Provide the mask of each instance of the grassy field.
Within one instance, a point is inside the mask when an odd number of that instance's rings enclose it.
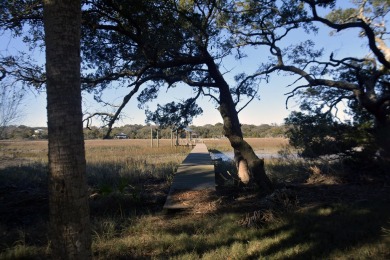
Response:
[[[216,162],[216,176],[225,175],[218,182],[217,192],[198,206],[209,209],[201,211],[197,209],[178,212],[163,212],[162,208],[175,171],[190,149],[186,147],[170,147],[170,140],[161,140],[159,148],[151,148],[149,140],[95,140],[86,142],[87,172],[89,186],[94,259],[265,259],[390,259],[390,185],[388,176],[362,173],[352,178],[346,175],[344,166],[328,162],[306,162],[285,158],[266,161],[266,169],[277,188],[276,192],[265,198],[259,197],[256,189],[244,189],[225,176],[227,171],[234,176],[234,168],[227,162]],[[49,242],[47,236],[48,206],[47,189],[47,141],[32,141],[10,142],[2,141],[0,145],[0,259],[44,259],[50,257]],[[284,147],[288,141],[284,139],[247,139],[255,150],[276,151]],[[226,140],[204,140],[210,149],[225,151],[231,150]]]
[[[245,140],[251,145],[254,150],[259,151],[265,151],[275,153],[282,149],[284,146],[288,145],[288,139],[284,138],[246,138]],[[226,151],[231,151],[232,149],[229,143],[228,139],[206,139],[204,141],[209,149],[218,150],[223,152]]]

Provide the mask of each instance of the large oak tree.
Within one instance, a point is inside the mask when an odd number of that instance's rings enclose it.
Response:
[[[362,108],[372,119],[365,118],[366,121],[374,121],[372,130],[382,159],[389,161],[390,157],[390,53],[386,20],[390,13],[389,2],[385,0],[369,1],[363,0],[354,2],[349,8],[336,6],[342,1],[328,0],[310,0],[302,1],[290,0],[288,1],[275,2],[274,7],[268,10],[268,17],[261,13],[264,8],[260,1],[243,1],[240,11],[245,13],[245,20],[241,14],[234,14],[228,23],[231,31],[243,45],[268,47],[271,55],[269,62],[263,63],[255,74],[249,76],[248,80],[257,77],[268,77],[277,73],[282,73],[298,76],[292,84],[293,90],[289,93],[289,97],[298,97],[304,108],[316,113],[318,118],[322,113],[330,113],[336,109],[338,104],[345,102],[349,108],[348,112],[358,117]],[[338,57],[334,52],[330,52],[329,58],[324,57],[324,48],[316,49],[313,40],[294,39],[295,43],[291,43],[291,36],[298,30],[304,29],[308,32],[318,32],[317,25],[323,25],[333,29],[340,34],[349,29],[355,29],[358,36],[366,39],[370,52],[366,57],[350,56]],[[324,17],[318,13],[328,13]]]
[[[178,104],[173,102],[159,107],[156,113],[148,112],[148,118],[159,123],[184,124],[190,122],[192,117],[202,112],[195,101],[201,94],[215,100],[224,121],[224,131],[235,150],[238,161],[250,164],[252,176],[242,177],[246,180],[250,177],[261,176],[263,188],[267,191],[271,185],[263,170],[262,163],[243,139],[237,114],[241,110],[238,105],[244,95],[250,101],[257,96],[258,79],[266,79],[274,72],[282,71],[297,75],[308,84],[297,86],[290,94],[302,98],[308,105],[317,101],[320,108],[325,106],[331,109],[343,100],[355,101],[373,116],[377,141],[384,158],[388,158],[389,139],[387,134],[389,122],[388,75],[388,50],[385,37],[387,33],[380,20],[387,15],[388,1],[360,1],[357,8],[338,9],[326,17],[319,16],[317,8],[333,7],[337,1],[265,1],[118,1],[88,1],[83,14],[83,67],[86,72],[83,77],[83,88],[96,94],[96,100],[103,102],[102,92],[114,82],[120,82],[119,86],[130,89],[115,113],[92,113],[105,118],[110,129],[130,99],[141,90],[138,98],[142,106],[148,101],[157,97],[163,87],[173,88],[183,82],[194,89],[194,96]],[[350,28],[361,28],[361,37],[366,37],[375,59],[354,57],[337,58],[332,54],[328,62],[319,59],[323,52],[314,50],[312,41],[302,42],[284,49],[279,44],[297,29],[302,28],[308,31],[317,31],[316,21],[340,31]],[[246,46],[267,46],[273,58],[270,63],[264,63],[254,75],[237,75],[237,85],[230,87],[219,64],[226,57],[236,51],[238,59],[243,57],[241,49]],[[27,12],[16,12],[19,16],[5,16],[12,26],[20,26],[19,20],[30,19],[35,37],[39,38],[39,16],[39,5],[31,5]],[[29,77],[25,75],[26,80],[40,82],[40,77]],[[10,14],[16,7],[8,7]]]
[[[257,97],[258,82],[254,80],[241,81],[243,74],[237,77],[238,83],[234,86],[229,85],[219,64],[221,60],[232,54],[235,48],[224,27],[225,8],[231,8],[226,1],[109,1],[101,0],[99,1],[89,1],[83,11],[83,34],[82,38],[83,68],[85,72],[83,76],[83,89],[95,93],[97,101],[103,101],[102,92],[114,82],[120,86],[129,88],[129,93],[124,98],[122,103],[114,114],[102,113],[92,113],[92,115],[99,115],[106,119],[110,129],[128,102],[137,92],[141,91],[138,97],[141,104],[159,96],[158,92],[165,86],[172,88],[183,82],[195,90],[194,96],[180,104],[170,104],[181,108],[179,118],[185,116],[184,122],[190,122],[191,117],[201,112],[196,103],[196,99],[202,95],[211,97],[216,102],[224,122],[224,133],[229,139],[234,149],[238,165],[248,165],[249,169],[242,178],[243,182],[257,182],[266,193],[272,190],[272,185],[264,171],[263,161],[256,156],[253,150],[243,138],[237,113],[247,104],[238,105],[246,96],[246,103]],[[12,7],[8,8],[11,17],[6,17],[10,23],[25,19],[30,19],[34,38],[39,38],[39,6],[27,9],[31,15],[22,16],[12,15]]]
[[[237,77],[237,85],[233,86],[229,85],[219,64],[223,59],[232,54],[235,48],[230,38],[224,35],[227,31],[223,28],[225,14],[224,7],[228,8],[225,1],[167,1],[129,2],[98,1],[86,14],[86,20],[93,21],[85,27],[87,43],[94,43],[84,45],[88,65],[94,62],[98,68],[95,72],[88,75],[86,88],[95,89],[97,85],[103,87],[114,78],[126,79],[130,81],[131,90],[125,98],[118,111],[119,112],[140,87],[144,86],[138,98],[141,104],[157,98],[160,90],[165,86],[169,88],[180,87],[186,87],[178,83],[184,83],[194,89],[194,96],[178,104],[173,102],[159,108],[155,113],[148,111],[148,119],[162,125],[173,125],[180,127],[191,122],[192,116],[198,115],[202,111],[196,104],[196,100],[201,96],[208,96],[215,101],[224,123],[224,133],[234,149],[237,166],[250,171],[240,171],[241,180],[245,183],[255,182],[262,187],[264,192],[272,191],[272,185],[264,170],[263,160],[257,157],[250,146],[243,138],[238,113],[246,104],[239,104],[245,96],[248,103],[257,96],[257,80],[240,82],[242,75]],[[109,122],[110,126],[117,119],[113,116]]]

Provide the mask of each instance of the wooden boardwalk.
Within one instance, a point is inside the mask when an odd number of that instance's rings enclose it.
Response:
[[[214,167],[209,153],[205,144],[199,142],[188,155],[179,167],[175,175],[165,204],[163,209],[181,209],[188,208],[193,206],[191,196],[183,196],[184,194],[188,194],[192,192],[215,191],[215,176]]]

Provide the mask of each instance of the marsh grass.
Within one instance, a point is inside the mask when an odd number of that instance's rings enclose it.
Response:
[[[255,151],[266,151],[270,153],[276,153],[288,144],[288,139],[284,138],[245,138],[245,141],[247,141]],[[228,139],[224,138],[225,139],[205,139],[204,141],[208,148],[209,149],[218,150],[222,152],[231,151],[232,151],[232,147],[231,147]]]
[[[150,140],[97,140],[85,142],[86,152],[88,184],[91,197],[91,220],[93,224],[93,234],[96,239],[107,239],[118,233],[121,227],[118,223],[126,217],[133,216],[160,210],[174,173],[180,163],[189,151],[189,147],[170,147],[170,140],[160,140],[160,147],[150,148]],[[46,226],[48,218],[47,169],[47,141],[8,142],[3,140],[0,144],[0,213],[1,217],[0,230],[1,234],[0,245],[0,259],[38,258],[48,252],[41,247],[47,243]],[[25,234],[23,242],[21,244],[20,232]]]
[[[234,164],[216,161],[216,169],[219,186],[215,200],[210,202],[215,206],[213,211],[201,214],[193,212],[161,212],[173,174],[190,149],[184,147],[172,148],[169,140],[162,140],[159,148],[150,148],[150,140],[86,141],[87,166],[90,200],[94,259],[309,259],[390,259],[390,253],[390,198],[388,182],[352,183],[344,183],[345,177],[338,175],[344,169],[333,163],[308,162],[287,158],[265,160],[267,171],[278,185],[281,196],[259,198],[254,190],[244,190],[236,184]],[[3,163],[0,168],[0,259],[44,259],[50,256],[47,234],[48,209],[47,192],[47,142],[1,142],[0,156]],[[251,140],[254,147],[268,147],[277,151],[287,140],[263,140]],[[227,140],[206,140],[208,147],[223,151]],[[256,225],[244,225],[248,215],[257,221]],[[338,177],[331,182],[329,175]]]

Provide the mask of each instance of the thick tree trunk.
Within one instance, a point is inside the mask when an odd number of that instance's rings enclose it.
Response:
[[[50,236],[53,259],[91,259],[91,238],[89,220],[89,211],[86,178],[86,167],[83,134],[81,102],[80,73],[80,42],[81,4],[79,0],[44,0],[44,19],[46,50],[47,96],[48,131],[49,145],[49,172]]]
[[[376,145],[379,149],[379,153],[381,158],[386,162],[390,163],[390,117],[387,109],[385,104],[375,94],[364,92],[358,92],[359,96],[358,94],[356,97],[362,107],[366,109],[370,114],[374,116],[374,136]],[[371,86],[367,89],[373,89],[375,88],[374,84],[373,86],[368,85]],[[372,83],[377,81],[369,81]]]
[[[247,161],[243,158],[239,150],[234,150],[234,159],[237,169],[238,175],[242,183],[246,184],[246,185],[250,183],[251,181],[251,177],[250,172]]]
[[[264,161],[258,158],[254,152],[252,148],[243,138],[243,137],[238,117],[232,98],[228,89],[221,87],[220,90],[220,105],[219,110],[223,119],[224,127],[224,134],[229,140],[232,146],[236,150],[238,150],[244,161],[239,163],[247,164],[250,174],[250,181],[245,182],[250,182],[254,181],[266,193],[270,193],[273,189],[273,185],[268,177],[265,172],[264,165]],[[246,173],[241,172],[242,175]]]
[[[272,183],[265,172],[263,160],[258,158],[251,147],[243,138],[243,137],[237,111],[228,85],[219,71],[211,56],[207,65],[211,75],[218,85],[220,93],[220,104],[219,111],[223,119],[224,131],[225,136],[229,139],[230,143],[234,150],[238,151],[234,153],[238,157],[238,166],[243,163],[243,169],[248,166],[250,175],[243,173],[242,178],[250,178],[250,180],[242,179],[243,183],[255,182],[265,193],[269,193],[273,191],[273,187]]]
[[[379,148],[380,157],[385,161],[389,163],[390,163],[390,119],[387,119],[385,114],[384,116],[376,117],[375,124],[375,137],[377,145]]]

